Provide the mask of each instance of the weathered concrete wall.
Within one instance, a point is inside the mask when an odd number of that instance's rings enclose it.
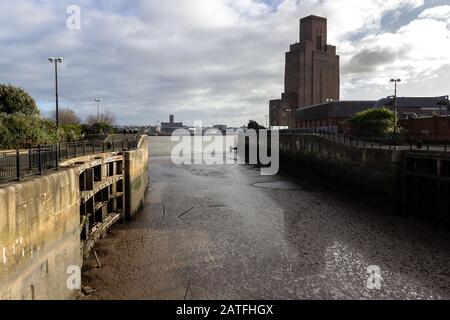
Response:
[[[148,137],[144,137],[140,144],[139,148],[133,151],[129,151],[125,153],[125,210],[127,219],[133,219],[140,208],[144,206],[145,195],[149,185],[149,174]]]
[[[404,151],[389,149],[365,148],[338,143],[318,136],[310,135],[288,135],[280,137],[280,151],[284,168],[292,169],[305,172],[312,170],[337,180],[338,181],[351,181],[356,186],[362,186],[391,198],[392,201],[398,195],[401,182],[401,170],[404,153]]]
[[[66,282],[68,276],[66,272],[68,267],[72,265],[81,266],[80,241],[79,195],[77,171],[73,169],[67,169],[56,173],[1,187],[0,194],[0,299],[72,299],[77,292],[67,289]]]
[[[80,157],[61,164],[61,171],[44,176],[34,177],[22,182],[0,186],[0,300],[37,299],[73,299],[78,292],[67,288],[66,282],[69,275],[66,273],[69,266],[82,266],[80,230],[80,198],[79,175],[85,168],[98,164],[120,155],[120,153],[108,153],[108,154]],[[138,149],[124,153],[126,186],[125,197],[125,214],[132,219],[144,202],[144,196],[149,184],[148,163],[148,139],[144,137]]]

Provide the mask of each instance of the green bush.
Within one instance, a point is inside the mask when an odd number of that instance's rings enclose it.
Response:
[[[16,87],[9,85],[0,84],[0,113],[12,114],[17,113],[21,113],[27,115],[39,115],[39,110],[34,99],[26,92],[22,88]]]
[[[247,126],[247,129],[253,129],[257,131],[261,129],[267,129],[264,126],[260,125],[257,121],[253,120],[249,120],[249,122]]]
[[[0,149],[10,149],[27,147],[30,144],[34,145],[39,144],[56,144],[59,138],[59,134],[55,124],[51,121],[47,119],[43,119],[37,115],[28,115],[20,113],[12,114],[0,113]]]
[[[60,126],[60,135],[61,141],[74,141],[83,140],[85,137],[85,128],[83,125],[75,124],[67,124],[69,125],[64,125]]]
[[[350,126],[352,134],[360,136],[367,136],[382,137],[386,136],[391,135],[394,130],[394,112],[386,107],[382,107],[384,108],[370,109],[357,113],[350,120]]]

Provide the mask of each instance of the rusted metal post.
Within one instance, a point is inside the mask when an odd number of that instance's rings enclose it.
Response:
[[[18,150],[16,150],[16,171],[17,181],[20,181],[20,151]]]
[[[42,161],[42,153],[41,146],[39,143],[38,148],[38,160],[39,174],[41,175],[43,174]]]
[[[58,146],[53,147],[55,148],[55,160],[56,170],[59,171],[59,158],[58,154],[59,154],[58,150]]]

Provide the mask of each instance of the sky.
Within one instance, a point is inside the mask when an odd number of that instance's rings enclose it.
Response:
[[[0,83],[8,83],[22,87],[35,98],[44,115],[54,109],[54,69],[47,59],[52,56],[65,58],[59,68],[60,106],[72,109],[83,118],[96,113],[95,98],[103,98],[101,109],[113,112],[119,125],[154,125],[159,121],[167,121],[169,114],[175,114],[175,120],[191,125],[195,121],[203,121],[204,125],[221,124],[240,126],[252,119],[264,124],[269,100],[279,98],[284,86],[284,56],[290,45],[299,39],[299,18],[312,14],[328,18],[328,42],[336,47],[341,59],[341,99],[378,99],[394,94],[390,78],[402,78],[398,96],[437,96],[450,94],[450,0],[194,0],[80,0],[18,0],[12,1],[0,0]],[[80,9],[79,17],[73,6]]]

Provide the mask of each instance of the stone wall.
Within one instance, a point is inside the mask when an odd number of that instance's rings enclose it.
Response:
[[[335,142],[318,136],[310,135],[282,135],[280,138],[280,151],[282,163],[282,168],[299,172],[307,173],[314,172],[338,183],[348,181],[356,189],[363,187],[370,192],[376,192],[395,201],[398,196],[401,183],[401,173],[404,151],[385,148],[384,149],[374,148],[366,148]]]
[[[77,293],[67,289],[66,282],[68,276],[66,272],[68,267],[72,265],[81,266],[80,245],[80,233],[78,176],[75,169],[67,169],[59,172],[2,187],[0,189],[0,299],[71,299]]]
[[[80,173],[97,162],[101,163],[108,157],[118,157],[121,153],[117,153],[80,157],[61,164],[60,171],[43,176],[36,176],[23,181],[0,186],[0,300],[37,299],[73,299],[79,290],[68,290],[66,283],[69,276],[67,272],[68,266],[82,266],[80,227]],[[133,218],[144,203],[144,197],[149,184],[148,161],[148,138],[143,138],[137,150],[124,152],[125,165],[124,170],[126,188],[125,195],[125,213],[128,218]]]
[[[140,208],[144,206],[145,195],[149,185],[149,170],[148,137],[144,137],[141,141],[138,149],[131,151],[125,152],[125,210],[127,219],[133,219]]]

